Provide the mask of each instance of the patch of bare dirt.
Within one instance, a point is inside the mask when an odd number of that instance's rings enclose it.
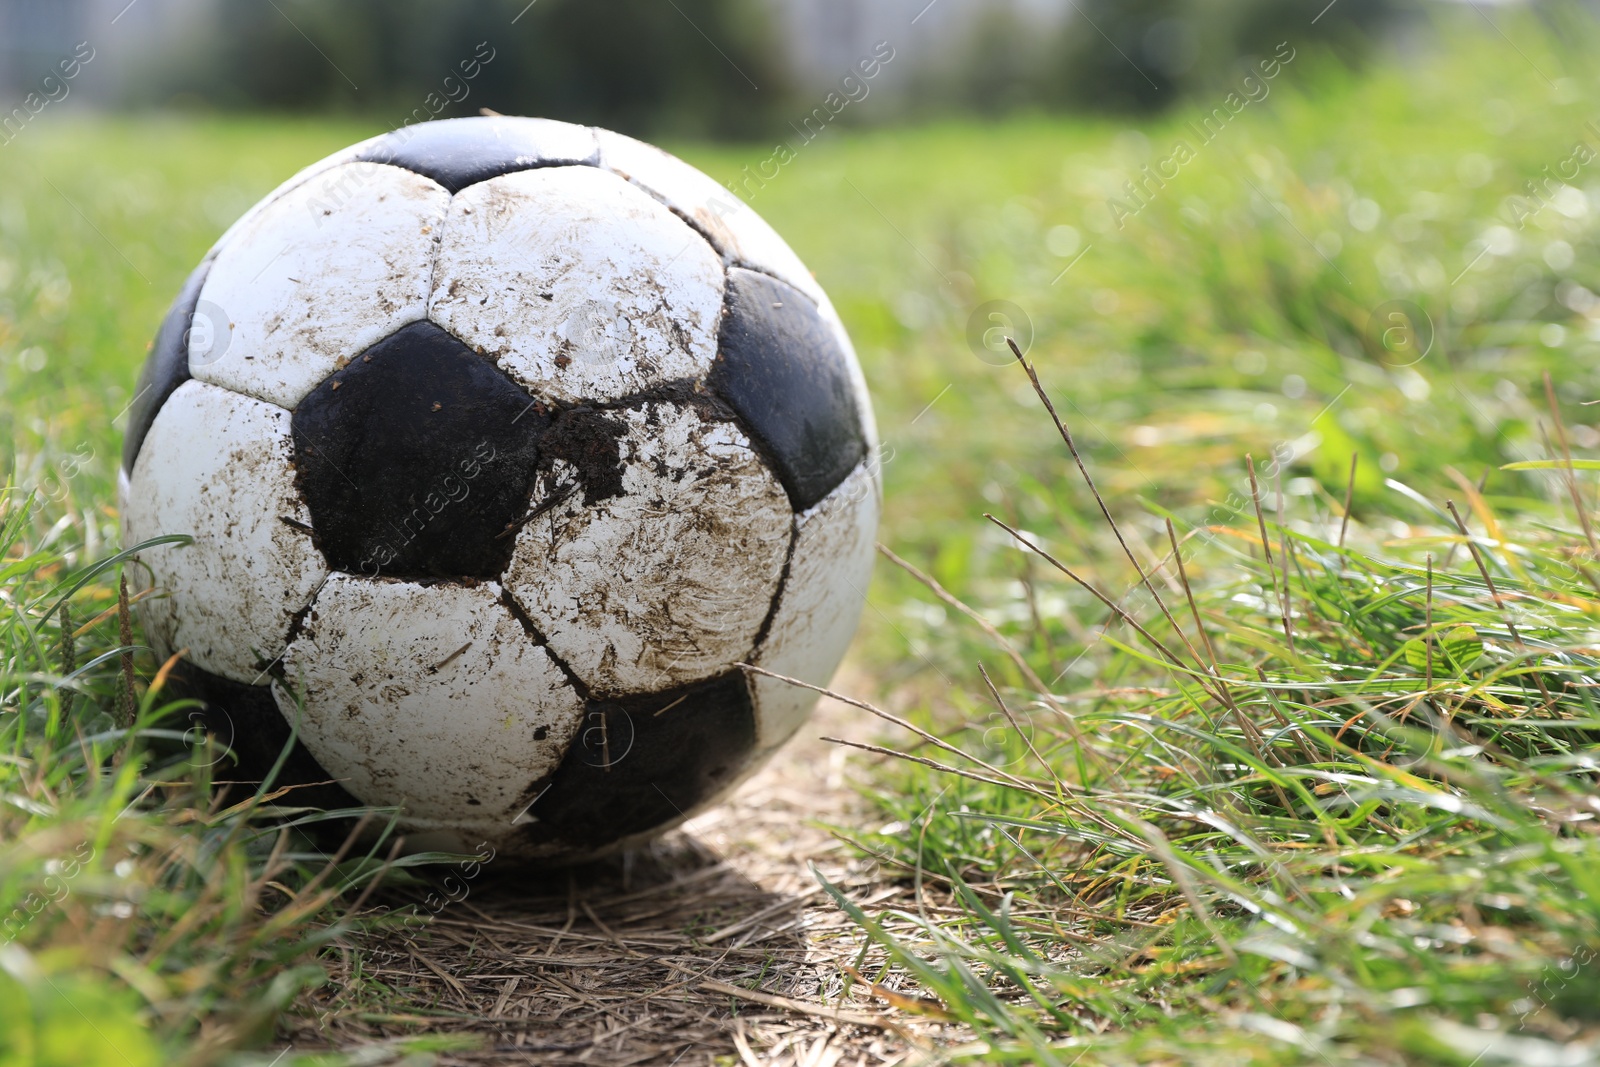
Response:
[[[484,865],[475,879],[458,875],[440,888],[451,898],[411,940],[394,937],[347,956],[300,1024],[282,1034],[282,1046],[350,1049],[411,1034],[452,1034],[477,1040],[476,1050],[441,1054],[440,1067],[525,1064],[692,1065],[731,1063],[832,1067],[913,1063],[940,1037],[938,1025],[891,1010],[845,970],[860,963],[863,939],[819,884],[817,872],[869,911],[910,905],[910,889],[835,838],[822,824],[852,825],[859,801],[847,750],[819,740],[822,735],[865,737],[873,730],[864,713],[825,698],[798,738],[727,802],[642,851],[589,867],[537,876]]]

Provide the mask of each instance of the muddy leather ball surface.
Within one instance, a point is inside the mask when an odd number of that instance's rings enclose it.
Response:
[[[870,576],[881,496],[871,404],[849,340],[826,296],[786,243],[733,193],[677,158],[616,133],[550,121],[496,116],[420,123],[354,146],[293,176],[228,229],[186,283],[154,340],[130,413],[119,488],[125,544],[181,533],[193,542],[145,547],[130,566],[146,636],[162,659],[182,651],[177,687],[202,701],[205,724],[238,760],[231,777],[261,779],[287,750],[276,784],[301,786],[279,803],[395,806],[410,849],[478,850],[549,863],[583,858],[648,839],[716,801],[788,739],[808,716],[816,694],[739,669],[740,662],[825,685],[852,637]]]

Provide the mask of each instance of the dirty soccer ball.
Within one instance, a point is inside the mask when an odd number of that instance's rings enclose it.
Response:
[[[194,540],[145,547],[130,570],[149,640],[162,658],[184,651],[173,677],[240,765],[223,777],[262,778],[299,729],[276,784],[305,784],[279,803],[397,806],[409,848],[477,849],[550,861],[592,855],[655,835],[724,795],[798,729],[816,694],[739,668],[740,662],[825,685],[850,642],[870,575],[880,497],[871,406],[849,341],[828,299],[788,246],[734,195],[676,157],[612,132],[542,120],[484,117],[425,123],[352,146],[294,176],[234,224],[190,276],[154,341],[131,412],[119,485],[126,544],[182,533]]]

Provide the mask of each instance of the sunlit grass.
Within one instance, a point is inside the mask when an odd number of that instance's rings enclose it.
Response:
[[[1523,22],[1504,22],[1548,80],[1518,59],[1493,83],[1470,75],[1505,43],[1456,37],[1457,49],[1309,99],[1281,83],[1272,107],[1234,125],[1124,230],[1093,231],[1093,204],[1184,125],[1119,136],[1110,152],[1063,164],[1068,188],[1083,188],[1085,256],[1068,276],[1087,292],[1059,294],[1040,271],[1009,291],[1023,307],[1058,309],[1029,352],[1096,484],[1090,486],[1017,365],[975,368],[954,402],[997,411],[951,468],[983,502],[961,517],[935,506],[942,453],[912,453],[920,512],[891,519],[892,545],[926,572],[894,576],[895,627],[878,638],[903,652],[888,702],[967,758],[911,732],[879,743],[904,752],[870,796],[886,822],[856,839],[919,887],[918,908],[856,917],[873,946],[864,973],[921,996],[975,1037],[953,1054],[988,1063],[1588,1063],[1600,1042],[1600,842],[1596,842],[1600,589],[1593,530],[1596,378],[1596,185],[1584,178],[1521,230],[1507,198],[1589,132],[1594,76]],[[1434,335],[1428,353],[1385,347],[1372,313],[1401,298],[1422,309]],[[1012,207],[1039,217],[1062,194]]]
[[[1259,1044],[1250,1062],[1291,1062],[1313,1050],[1341,1062],[1384,1053],[1431,1063],[1466,1063],[1503,1036],[1564,1042],[1594,1030],[1600,929],[1600,842],[1596,838],[1596,621],[1594,587],[1567,562],[1583,543],[1578,532],[1472,533],[1494,593],[1446,520],[1416,537],[1403,554],[1380,550],[1359,524],[1351,532],[1360,547],[1338,548],[1335,527],[1294,520],[1265,523],[1276,569],[1271,572],[1252,526],[1185,532],[1185,570],[1232,575],[1186,587],[1170,554],[1150,573],[1177,626],[1149,598],[1137,616],[1144,634],[1110,620],[1103,640],[1143,685],[1044,697],[1016,688],[999,694],[1025,728],[998,742],[982,720],[964,739],[989,764],[964,777],[912,769],[874,798],[894,824],[862,843],[957,902],[965,917],[932,920],[915,912],[861,920],[890,956],[953,1013],[990,1037],[973,1056],[1067,1063],[1083,1044],[1110,1058],[1163,1046],[1211,1051],[1217,1062]],[[1530,1062],[1512,1041],[1481,1062]]]

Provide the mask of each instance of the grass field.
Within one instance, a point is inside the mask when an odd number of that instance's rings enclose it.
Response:
[[[1600,553],[1591,532],[1600,376],[1600,84],[1578,32],[1558,38],[1502,13],[1504,39],[1472,20],[1445,29],[1447,44],[1350,76],[1301,49],[1238,115],[1203,105],[1142,126],[1039,119],[830,135],[807,148],[752,200],[814,269],[852,330],[877,401],[886,481],[885,544],[934,582],[884,563],[855,654],[882,705],[929,735],[870,720],[851,736],[931,763],[878,755],[871,824],[840,828],[917,884],[921,908],[857,918],[867,938],[859,971],[929,1000],[908,1010],[966,1026],[956,1058],[1037,1063],[1588,1063],[1600,1058],[1600,882],[1594,697]],[[303,163],[375,131],[369,124],[269,119],[76,119],[48,114],[0,153],[0,440],[14,487],[0,504],[1,627],[0,915],[26,913],[0,950],[0,1040],[43,1062],[211,1063],[269,1037],[274,1015],[316,980],[327,922],[372,869],[281,851],[248,811],[212,812],[201,772],[174,742],[127,743],[113,567],[65,583],[117,551],[112,487],[123,411],[147,341],[186,272],[233,217]],[[975,310],[1008,300],[1010,319],[1099,491],[1091,490],[1019,365],[969,338]],[[771,148],[674,146],[713,175],[730,178]],[[161,665],[134,656],[141,694]],[[72,641],[53,606],[69,592]],[[1031,553],[984,513],[1024,533]]]

